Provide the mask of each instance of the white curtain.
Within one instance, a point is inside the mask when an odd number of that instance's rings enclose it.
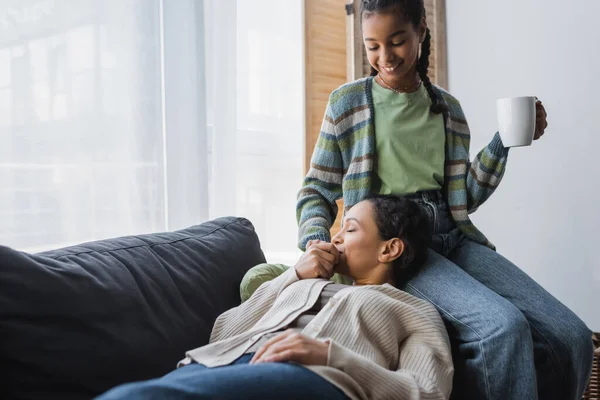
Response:
[[[255,225],[269,262],[292,262],[297,256],[296,244],[295,197],[302,178],[304,120],[303,99],[303,30],[302,0],[0,0],[0,243],[32,252],[81,242],[118,236],[178,229],[224,215],[246,216]]]

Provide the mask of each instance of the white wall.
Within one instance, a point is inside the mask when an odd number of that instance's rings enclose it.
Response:
[[[506,175],[502,183],[491,199],[472,216],[475,223],[497,245],[498,251],[523,269],[551,293],[577,313],[594,331],[600,331],[600,159],[600,30],[598,24],[600,13],[600,0],[448,0],[447,5],[449,71],[449,89],[461,102],[470,125],[472,135],[471,157],[488,143],[497,129],[495,102],[496,98],[523,95],[536,95],[543,101],[548,113],[549,126],[544,137],[531,147],[511,149]]]

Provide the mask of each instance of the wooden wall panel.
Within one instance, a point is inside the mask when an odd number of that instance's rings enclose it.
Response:
[[[427,15],[427,20],[431,33],[431,49],[429,75],[432,82],[437,85],[448,90],[447,61],[446,25],[445,8],[445,0],[425,0],[425,4]]]
[[[306,173],[310,165],[310,159],[318,137],[329,96],[332,91],[347,82],[347,28],[346,23],[345,0],[305,0],[305,49],[306,71],[306,140],[305,145],[306,153],[304,169]],[[341,214],[332,229],[332,234],[338,232]]]

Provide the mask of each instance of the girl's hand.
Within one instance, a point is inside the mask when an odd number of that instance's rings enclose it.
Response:
[[[336,247],[330,243],[318,240],[310,240],[307,244],[305,252],[294,267],[299,279],[313,279],[317,278],[330,279],[334,273],[334,267],[339,261],[340,255]]]
[[[329,343],[314,339],[293,331],[288,330],[272,338],[263,345],[255,354],[250,362],[252,364],[266,362],[282,362],[291,361],[305,365],[327,365],[329,348]]]
[[[548,125],[547,120],[547,114],[545,109],[540,100],[536,100],[536,124],[535,129],[534,140],[537,140],[544,135],[544,132]]]

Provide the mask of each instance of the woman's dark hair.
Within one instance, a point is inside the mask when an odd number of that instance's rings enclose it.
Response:
[[[361,0],[360,12],[361,21],[370,14],[379,12],[388,11],[394,7],[398,7],[403,14],[405,18],[411,22],[417,31],[422,19],[426,16],[426,12],[423,0]],[[431,110],[434,114],[440,114],[448,109],[434,90],[428,74],[431,39],[430,29],[427,28],[425,38],[421,45],[421,54],[417,62],[417,71],[432,101]],[[371,67],[371,76],[375,76],[378,72],[375,68]]]
[[[404,253],[394,261],[394,272],[396,285],[400,286],[410,278],[427,259],[427,250],[431,242],[432,234],[429,220],[424,210],[417,203],[406,198],[387,195],[370,195],[365,199],[371,202],[374,212],[374,219],[378,228],[380,238],[385,241],[394,238],[398,238],[404,242]]]

